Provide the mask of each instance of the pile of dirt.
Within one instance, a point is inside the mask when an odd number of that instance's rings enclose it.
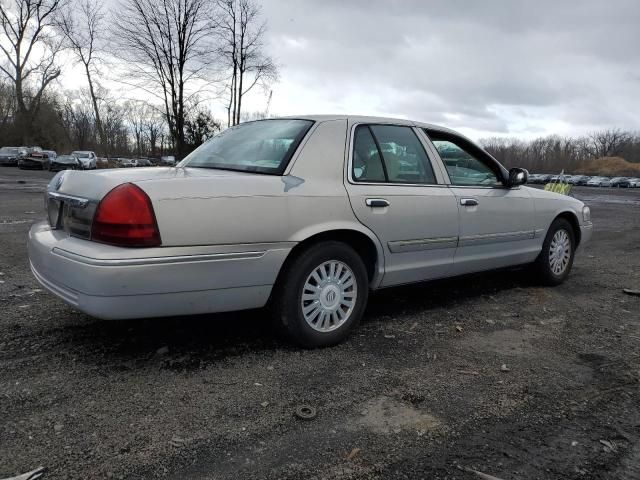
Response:
[[[588,175],[601,175],[614,177],[617,176],[623,176],[640,177],[640,163],[631,163],[620,157],[601,157],[601,158],[585,161],[582,166],[578,169],[578,173]]]

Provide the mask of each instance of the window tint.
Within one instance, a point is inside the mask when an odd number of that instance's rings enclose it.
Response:
[[[475,156],[466,149],[451,140],[438,138],[438,136],[432,134],[431,139],[446,167],[452,185],[471,186],[493,186],[501,184],[496,173],[490,167]]]
[[[364,181],[402,183],[414,183],[435,184],[435,177],[430,162],[424,149],[411,127],[388,125],[357,126],[354,143],[353,178],[357,181]]]
[[[354,180],[364,182],[386,182],[386,177],[377,146],[371,132],[367,126],[358,126],[355,133],[353,163],[353,176]]]
[[[186,157],[178,166],[220,169],[277,174],[282,173],[298,145],[313,123],[313,121],[293,119],[276,119],[244,123],[227,129],[209,140]]]

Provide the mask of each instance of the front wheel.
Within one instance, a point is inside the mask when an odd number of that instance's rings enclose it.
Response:
[[[275,321],[294,342],[306,348],[328,347],[342,342],[358,324],[366,306],[369,286],[366,268],[362,259],[355,250],[348,245],[338,241],[328,241],[314,245],[297,255],[283,272],[276,288],[273,305]]]
[[[535,263],[535,266],[539,277],[543,284],[553,286],[561,284],[568,276],[572,267],[575,254],[575,234],[572,226],[565,218],[558,218],[552,224],[549,229],[544,241],[542,250]]]

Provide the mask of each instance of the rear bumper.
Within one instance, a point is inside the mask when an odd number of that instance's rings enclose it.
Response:
[[[53,230],[44,222],[33,226],[29,233],[28,249],[32,272],[37,280],[48,290],[69,304],[90,315],[105,319],[141,318],[209,313],[263,307],[266,303],[280,268],[292,246],[288,244],[244,245],[209,247],[168,247],[148,249],[129,249],[110,246],[70,237],[64,232]]]

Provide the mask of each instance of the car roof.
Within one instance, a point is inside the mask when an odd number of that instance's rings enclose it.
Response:
[[[391,123],[401,125],[413,126],[461,135],[459,133],[446,127],[424,122],[416,121],[403,118],[391,117],[369,116],[342,114],[312,114],[310,115],[300,115],[280,117],[275,118],[286,119],[297,119],[310,120],[320,122],[335,120],[347,120],[354,123]]]

